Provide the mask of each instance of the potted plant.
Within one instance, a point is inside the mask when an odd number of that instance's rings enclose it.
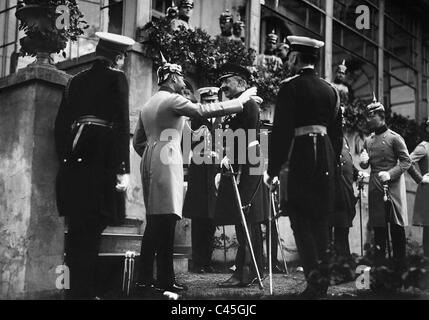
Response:
[[[22,56],[29,55],[37,58],[35,64],[51,65],[51,59],[50,54],[63,52],[62,53],[65,58],[65,54],[64,50],[69,40],[74,41],[78,40],[78,37],[84,33],[84,29],[88,28],[87,23],[83,20],[83,16],[77,4],[76,0],[22,0],[18,2],[16,16],[20,21],[19,29],[24,31],[26,36],[20,40]],[[66,12],[60,10],[66,8]]]

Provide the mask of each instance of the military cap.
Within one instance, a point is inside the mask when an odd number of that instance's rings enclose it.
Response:
[[[217,87],[206,87],[198,89],[198,92],[200,96],[200,100],[204,100],[208,101],[217,100],[218,98],[219,88]]]
[[[109,57],[115,54],[126,54],[126,51],[132,47],[135,43],[135,41],[128,37],[116,34],[103,32],[96,32],[96,36],[100,39],[97,46],[97,52],[102,54],[105,53]]]
[[[244,79],[244,80],[249,81],[251,77],[251,73],[250,72],[247,68],[234,64],[230,63],[226,63],[221,67],[220,72],[220,77],[218,80],[219,83],[228,78],[234,76],[238,76]]]
[[[377,98],[376,97],[374,92],[374,95],[373,102],[367,106],[366,110],[368,114],[371,114],[377,112],[385,112],[385,108],[382,103],[378,102]]]
[[[345,63],[345,61],[344,59],[340,65],[338,65],[337,70],[338,71],[342,71],[340,72],[346,73],[347,71],[347,67]]]
[[[287,38],[290,44],[290,50],[292,51],[296,51],[298,52],[311,54],[317,56],[320,54],[320,48],[324,47],[324,42],[314,39],[306,37],[296,36],[288,36]]]
[[[177,5],[179,8],[184,7],[189,7],[193,9],[194,7],[194,0],[178,0],[177,3]]]
[[[165,82],[168,78],[170,74],[177,74],[181,76],[183,76],[183,70],[181,66],[177,64],[173,64],[168,62],[165,58],[161,52],[162,65],[157,69],[158,85],[159,85]]]
[[[274,30],[269,34],[267,36],[267,40],[268,42],[273,44],[277,44],[278,40],[279,37],[276,35]]]
[[[222,22],[231,22],[233,21],[233,17],[229,10],[228,9],[220,15],[219,20]]]

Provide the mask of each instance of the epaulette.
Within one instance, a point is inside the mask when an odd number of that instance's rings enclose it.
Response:
[[[300,74],[297,74],[297,75],[290,77],[282,81],[281,81],[280,85],[284,85],[283,84],[288,82],[300,76]]]

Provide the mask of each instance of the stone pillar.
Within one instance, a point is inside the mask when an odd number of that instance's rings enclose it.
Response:
[[[326,0],[326,10],[325,33],[325,78],[328,82],[333,80],[332,71],[332,66],[333,44],[333,24],[334,4],[333,0]]]
[[[247,25],[247,30],[246,34],[248,35],[246,41],[247,46],[256,50],[259,51],[260,47],[260,37],[261,31],[260,33],[261,21],[261,5],[260,0],[250,0],[249,3]]]
[[[378,100],[382,103],[384,103],[384,42],[385,36],[384,38],[385,32],[385,0],[380,0],[379,3],[379,24],[378,22],[379,27],[378,42]]]
[[[0,80],[0,213],[0,299],[49,299],[62,297],[62,291],[56,288],[56,268],[64,263],[64,220],[58,216],[55,199],[55,179],[58,167],[54,144],[54,122],[60,103],[63,89],[70,77],[54,68],[35,66],[23,69],[16,73]]]

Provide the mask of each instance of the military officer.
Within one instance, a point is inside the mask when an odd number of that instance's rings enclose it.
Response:
[[[424,124],[423,135],[423,140],[410,155],[413,165],[410,167],[409,172],[412,177],[418,185],[414,207],[413,224],[415,226],[423,227],[423,243],[424,255],[429,258],[429,204],[428,200],[429,194],[429,120]]]
[[[257,93],[255,88],[247,90],[242,96],[228,102],[205,104],[195,104],[181,95],[185,85],[181,66],[169,63],[163,58],[163,64],[157,72],[160,90],[143,106],[134,136],[134,147],[137,153],[142,156],[141,170],[144,199],[146,209],[147,223],[142,243],[141,256],[141,266],[138,278],[138,289],[156,285],[160,290],[179,291],[186,288],[176,283],[173,266],[173,254],[174,238],[176,221],[182,218],[183,202],[184,197],[183,192],[184,177],[181,144],[182,135],[186,117],[197,118],[205,117],[206,118],[217,117],[241,111],[244,103],[248,102]],[[153,266],[155,255],[157,255],[157,283],[153,279]]]
[[[381,263],[385,257],[386,251],[386,245],[389,240],[388,230],[386,220],[390,225],[390,234],[392,241],[393,257],[400,266],[404,262],[406,251],[406,240],[404,227],[408,225],[406,190],[404,173],[411,167],[411,160],[404,141],[400,135],[393,131],[387,128],[385,121],[385,109],[383,105],[374,98],[374,102],[367,106],[367,117],[368,129],[373,132],[371,136],[364,141],[364,150],[361,155],[361,161],[360,166],[364,169],[371,167],[371,171],[369,185],[369,217],[368,226],[374,230],[374,239],[377,250],[376,259],[376,263]],[[384,186],[388,186],[388,192],[390,199],[390,203],[389,210],[387,210],[384,201]]]
[[[116,69],[123,64],[126,50],[135,43],[132,39],[118,35],[103,33],[96,33],[100,39],[96,49],[97,59],[92,68],[82,72],[72,78],[66,88],[56,120],[55,127],[56,148],[61,164],[57,179],[57,202],[60,215],[65,216],[68,223],[68,232],[66,244],[66,260],[70,270],[70,291],[68,296],[72,299],[89,299],[95,297],[95,281],[96,263],[102,232],[106,226],[120,224],[125,216],[124,192],[128,186],[130,169],[129,162],[129,138],[130,132],[128,99],[129,93],[127,80],[124,73]]]
[[[331,235],[336,253],[344,257],[350,257],[349,230],[353,225],[353,221],[356,214],[356,205],[357,199],[354,192],[353,184],[360,176],[359,170],[354,166],[353,159],[347,138],[344,136],[340,158],[337,159],[336,191],[337,190],[336,196],[335,209],[331,219],[330,227],[332,228]],[[343,131],[345,128],[345,119],[343,116]],[[342,111],[344,112],[344,107],[342,107]]]
[[[274,71],[282,68],[283,64],[282,60],[276,54],[278,39],[278,37],[273,30],[270,34],[267,35],[266,44],[266,48],[264,53],[258,56],[257,65],[261,67],[268,68],[274,70]]]
[[[287,59],[289,51],[290,46],[286,43],[286,38],[285,41],[282,42],[277,45],[276,52],[277,56],[282,60],[283,65],[286,65],[287,63]]]
[[[325,296],[328,288],[328,278],[322,275],[318,262],[325,259],[329,238],[328,230],[330,213],[334,210],[334,177],[336,160],[340,154],[342,142],[341,115],[339,108],[340,101],[336,89],[329,83],[318,76],[314,68],[319,60],[320,48],[324,46],[323,42],[305,37],[291,36],[287,38],[291,44],[288,62],[290,70],[294,76],[284,81],[280,89],[275,110],[273,131],[269,147],[269,160],[268,171],[265,177],[266,185],[271,185],[273,178],[278,176],[282,167],[287,163],[289,167],[289,173],[287,179],[287,205],[285,209],[289,215],[296,242],[307,282],[307,287],[302,296],[306,298],[317,298]]]
[[[263,261],[261,223],[267,219],[268,213],[267,202],[263,200],[262,180],[263,168],[258,173],[258,167],[264,164],[251,160],[250,155],[255,154],[260,157],[260,148],[258,140],[260,125],[260,111],[258,103],[252,100],[245,104],[242,112],[225,118],[222,125],[223,129],[232,132],[241,131],[246,139],[241,140],[244,146],[240,145],[240,141],[235,141],[233,148],[234,158],[227,159],[231,164],[237,176],[238,187],[247,222],[247,227],[249,231],[259,270],[262,271]],[[237,200],[233,189],[232,178],[228,169],[223,172],[219,186],[215,212],[215,221],[217,225],[235,225],[236,233],[239,246],[236,257],[236,270],[231,278],[218,285],[222,287],[231,287],[246,286],[254,283],[256,272],[252,263],[250,252],[247,243],[244,226],[242,225]],[[219,80],[221,84],[221,89],[226,98],[233,99],[241,96],[245,91],[250,78],[250,73],[246,68],[231,64],[227,64],[223,67],[222,76]],[[244,155],[240,154],[243,149]],[[238,160],[243,157],[242,162]],[[257,159],[262,162],[261,158]]]
[[[216,164],[216,154],[214,146],[215,136],[215,130],[221,128],[221,118],[214,118],[210,119],[200,118],[194,118],[191,122],[191,128],[196,139],[193,138],[193,148],[204,143],[204,149],[194,149],[194,153],[198,152],[199,162],[192,159],[188,171],[188,188],[185,199],[183,213],[186,218],[192,219],[191,230],[193,271],[199,273],[210,273],[214,271],[211,260],[213,249],[214,234],[216,230],[213,220],[216,197],[215,177],[219,170],[219,165]],[[215,87],[206,87],[198,90],[201,104],[212,103],[217,103],[219,88]]]

